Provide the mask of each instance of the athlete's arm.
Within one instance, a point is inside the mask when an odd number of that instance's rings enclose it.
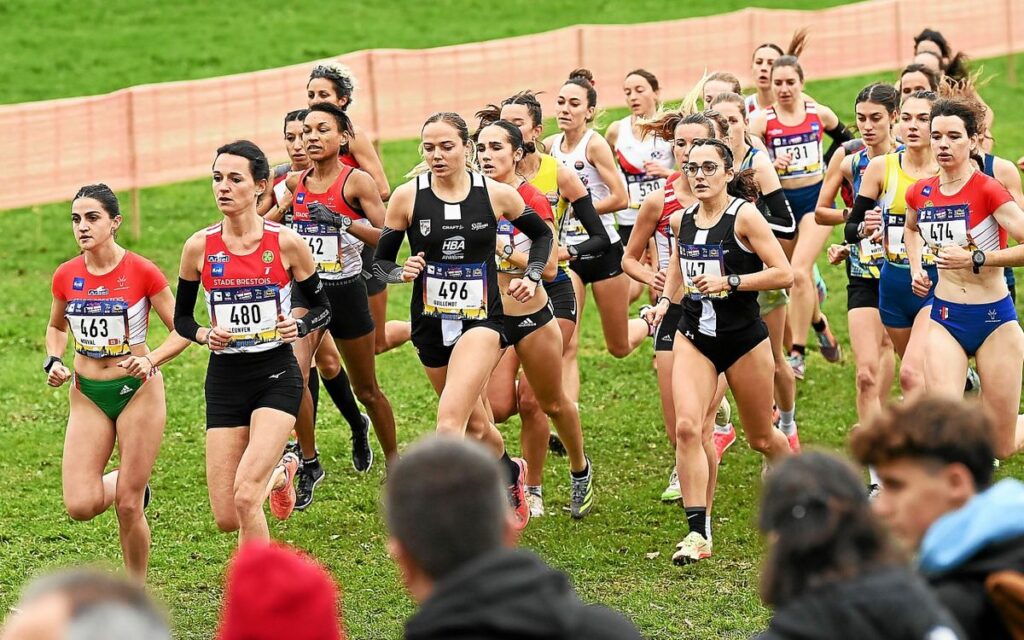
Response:
[[[262,201],[256,211],[266,219],[275,222],[282,222],[285,213],[292,205],[292,201],[293,195],[297,186],[298,178],[301,172],[289,172],[283,183],[285,186],[285,192],[283,197],[277,200],[276,204],[267,206],[265,211]]]
[[[853,137],[835,113],[829,108],[818,103],[818,112],[826,133],[832,141],[830,146],[824,155],[824,160],[827,164],[833,155],[841,147],[843,143],[850,141]]]
[[[413,214],[413,207],[415,200],[415,182],[407,182],[397,188],[388,202],[383,229],[375,251],[372,272],[379,281],[387,283],[401,283],[413,281],[426,266],[422,254],[411,256],[407,259],[405,265],[398,265],[396,261]]]
[[[367,173],[360,170],[354,170],[345,184],[345,197],[360,208],[371,225],[353,224],[346,231],[351,235],[371,246],[376,246],[379,240],[381,227],[383,227],[386,211],[374,179]]]
[[[368,136],[357,129],[349,144],[349,150],[363,171],[369,174],[376,186],[381,201],[387,201],[392,193],[380,159]]]
[[[1024,208],[1024,191],[1022,191],[1022,182],[1020,174],[1016,167],[1013,163],[1006,159],[998,157],[994,159],[994,178],[1005,187],[1019,207]]]
[[[752,137],[760,139],[763,143],[765,135],[766,125],[766,117],[763,110],[750,119],[748,130]]]
[[[175,331],[182,337],[202,345],[209,345],[209,340],[212,330],[199,325],[195,318],[195,305],[197,300],[201,274],[200,263],[205,244],[205,231],[199,231],[189,238],[184,245],[179,270],[179,280],[175,300],[173,324]],[[219,337],[230,341],[230,334],[223,331]]]
[[[175,300],[169,286],[165,286],[161,291],[149,297],[151,305],[170,332],[160,346],[143,356],[130,356],[119,362],[117,366],[125,370],[127,374],[140,379],[145,379],[158,367],[168,362],[187,349],[191,341],[180,336],[174,329],[174,312]]]
[[[759,153],[754,156],[753,167],[757,184],[767,209],[766,219],[772,231],[777,237],[789,240],[795,238],[797,226],[795,217],[783,190],[774,166],[765,153]]]
[[[843,216],[843,211],[835,208],[835,201],[845,179],[846,181],[844,161],[846,157],[844,148],[840,148],[828,163],[824,179],[815,210],[815,222],[820,225],[829,226],[837,226],[846,222]]]
[[[858,242],[864,237],[870,237],[878,231],[881,225],[881,217],[880,212],[877,208],[877,201],[881,194],[886,164],[885,155],[870,160],[861,180],[858,192],[844,229],[844,236],[847,243],[853,244]],[[860,228],[862,222],[864,226]]]
[[[604,134],[606,140],[611,148],[614,149],[617,139],[619,133],[620,121],[617,120],[608,126]]]
[[[529,263],[529,254],[525,252],[517,250],[513,250],[512,254],[508,257],[503,259],[519,269],[526,269]],[[556,251],[552,251],[542,273],[543,279],[547,281],[553,280],[557,274],[558,262]],[[552,232],[554,238],[554,229],[553,225],[550,221],[544,220]]]
[[[743,275],[738,289],[742,291],[756,291],[789,288],[793,282],[793,271],[781,245],[764,218],[753,204],[744,203],[736,213],[735,229],[737,237],[757,254],[764,264],[765,268],[759,272]],[[694,278],[695,285],[698,278]]]
[[[649,240],[653,236],[664,205],[664,187],[648,194],[641,204],[627,245],[625,249],[621,264],[623,271],[633,279],[642,284],[650,286],[659,294],[665,286],[665,274],[654,270],[640,262]]]
[[[598,135],[593,135],[587,145],[586,154],[587,158],[596,168],[600,177],[608,187],[610,192],[608,196],[594,203],[595,208],[599,214],[605,215],[614,213],[628,207],[629,201],[624,182],[618,170],[611,148],[606,140]]]
[[[65,315],[66,302],[54,294],[52,300],[50,317],[48,322],[45,339],[46,352],[48,356],[57,358],[62,360],[54,363],[47,375],[47,382],[50,386],[59,387],[69,380],[71,376],[70,370],[63,364],[62,357],[67,345],[67,321]]]
[[[907,254],[912,277],[912,290],[918,297],[925,297],[930,289],[932,284],[929,276],[922,266],[924,242],[917,225],[917,210],[910,207],[909,202],[906,209],[904,240],[904,246]]]
[[[673,240],[668,269],[665,278],[665,286],[656,306],[647,314],[646,319],[653,325],[660,325],[672,301],[680,300],[683,283],[683,278],[678,251],[678,243]],[[677,212],[670,217],[670,227],[674,238],[678,237],[683,212]]]
[[[492,181],[486,177],[488,195],[496,216],[503,216],[516,228],[527,235],[532,241],[525,275],[529,276],[532,271],[541,275],[551,255],[553,235],[551,229],[523,200],[518,191],[510,186]],[[529,281],[535,286],[537,282]],[[523,301],[532,295],[532,290],[530,294]]]
[[[332,311],[329,300],[317,273],[315,261],[309,247],[295,231],[283,227],[280,231],[280,241],[282,260],[292,279],[309,304],[309,311],[301,318],[297,319],[291,316],[279,315],[277,325],[278,333],[283,341],[287,343],[303,337],[312,331],[326,327],[330,320]]]

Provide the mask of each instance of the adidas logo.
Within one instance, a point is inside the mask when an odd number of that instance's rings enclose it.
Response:
[[[527,317],[517,325],[520,328],[536,327],[536,324],[531,318]]]
[[[130,394],[134,391],[133,390],[130,386],[126,385],[123,385],[122,389],[120,391],[119,395],[123,396],[126,395]]]
[[[673,335],[669,333],[664,334],[661,339],[662,341],[671,342],[673,341]]]

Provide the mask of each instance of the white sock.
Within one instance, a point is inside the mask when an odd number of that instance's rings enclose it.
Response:
[[[525,485],[524,489],[526,493],[531,493],[542,497],[542,486],[536,485]]]
[[[794,421],[795,409],[795,405],[792,410],[786,411],[780,410],[780,428],[782,432],[788,436],[792,434],[796,426]]]
[[[722,434],[726,434],[732,431],[733,427],[731,423],[727,423],[729,424],[723,425],[714,424],[714,432]]]
[[[706,515],[705,526],[706,535],[706,539],[710,542],[712,537],[711,528],[711,519],[710,515]]]
[[[882,483],[878,475],[876,469],[873,465],[869,465],[868,468],[869,476],[869,480],[870,484],[879,486],[880,487]]]

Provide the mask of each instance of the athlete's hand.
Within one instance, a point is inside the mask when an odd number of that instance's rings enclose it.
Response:
[[[666,281],[666,274],[665,270],[659,270],[654,273],[653,279],[649,285],[655,294],[660,296],[663,292]]]
[[[559,245],[557,253],[557,257],[558,261],[568,261],[572,259],[571,255],[570,255],[566,246]]]
[[[286,187],[283,191],[283,195],[277,200],[277,206],[279,211],[286,211],[292,206],[293,200],[293,194]]]
[[[513,278],[509,285],[508,294],[520,303],[526,302],[534,296],[537,288],[537,283],[528,278]]]
[[[228,346],[231,340],[231,335],[228,331],[216,326],[208,331],[206,342],[208,348],[214,352],[223,350]]]
[[[850,250],[847,245],[839,244],[832,244],[828,249],[827,254],[829,263],[832,265],[839,265],[848,258],[850,254]]]
[[[931,289],[932,283],[927,272],[922,270],[912,273],[912,292],[919,297],[926,297]]]
[[[776,157],[773,163],[774,166],[777,171],[785,171],[792,162],[792,158],[790,154],[780,153]]]
[[[282,341],[287,344],[294,342],[298,339],[298,328],[296,319],[294,317],[278,314],[276,329]]]
[[[876,234],[880,230],[882,222],[882,213],[879,207],[875,207],[865,213],[863,232],[864,237],[870,238]]]
[[[335,227],[345,232],[352,224],[351,218],[337,214],[325,205],[319,202],[310,202],[307,207],[310,214],[310,218],[317,223]]]
[[[67,367],[60,363],[56,363],[51,368],[47,376],[47,384],[52,387],[60,387],[71,378],[71,372]]]
[[[973,267],[972,254],[964,248],[958,245],[944,245],[935,252],[935,263],[937,268],[950,270],[955,269],[965,269]]]
[[[151,374],[156,367],[152,365],[151,361],[148,357],[140,356],[129,356],[116,365],[125,370],[127,374],[133,377],[144,380]]]
[[[426,264],[423,251],[407,258],[403,266],[402,280],[405,282],[411,282],[416,279],[425,268]]]
[[[505,258],[503,253],[504,247],[509,243],[500,234],[496,236],[495,247],[495,252],[496,256],[500,258]]]
[[[649,307],[644,311],[643,318],[650,326],[659,326],[667,312],[669,307],[669,302],[666,300],[661,300],[658,304],[652,307]]]
[[[650,176],[657,178],[667,178],[673,174],[671,170],[656,162],[650,161],[644,161],[644,171]]]
[[[702,294],[709,295],[718,293],[729,290],[727,277],[710,276],[705,274],[701,274],[696,276],[692,279],[693,283]]]

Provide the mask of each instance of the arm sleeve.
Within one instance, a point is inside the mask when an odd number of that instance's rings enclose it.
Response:
[[[330,303],[318,274],[314,272],[311,276],[304,280],[295,282],[295,286],[297,286],[309,304],[308,314],[296,321],[298,326],[299,337],[303,337],[311,331],[327,327],[331,317],[331,310]]]
[[[768,194],[764,194],[760,197],[764,203],[762,210],[769,225],[776,237],[784,239],[793,239],[796,234],[796,223],[794,215],[782,188],[780,188]]]
[[[861,239],[858,233],[858,227],[865,219],[866,212],[876,206],[876,201],[868,197],[857,194],[853,207],[844,228],[844,233],[845,241],[849,244],[858,243]]]
[[[380,281],[386,283],[402,283],[402,267],[396,263],[397,257],[405,236],[405,231],[393,229],[385,226],[382,230],[374,255],[372,269],[373,275]]]
[[[580,255],[600,255],[609,249],[611,245],[610,238],[593,203],[592,197],[588,191],[586,195],[571,203],[574,214],[584,227],[588,234],[588,239],[576,245],[576,249]]]
[[[828,164],[833,154],[845,143],[853,139],[852,136],[840,120],[836,127],[825,131],[833,141],[824,156],[824,164]]]
[[[528,204],[522,214],[510,222],[513,226],[527,235],[532,241],[528,256],[526,271],[532,271],[542,272],[550,256],[553,240],[551,230]]]
[[[198,294],[199,281],[186,280],[179,277],[177,293],[175,298],[174,319],[174,327],[178,334],[185,338],[198,343],[197,334],[200,327],[194,316],[194,309]]]

